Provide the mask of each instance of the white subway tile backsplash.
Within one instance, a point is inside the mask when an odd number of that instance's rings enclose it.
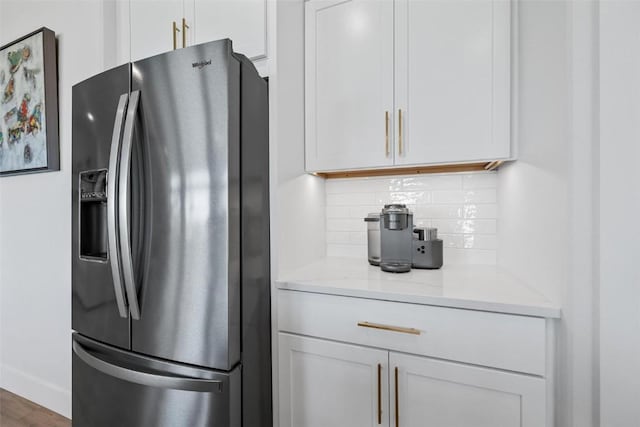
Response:
[[[460,249],[464,248],[464,236],[459,234],[445,234],[439,233],[439,238],[443,240],[443,246],[446,248],[456,248]]]
[[[380,213],[382,206],[380,205],[373,205],[369,206],[354,206],[350,207],[349,212],[349,217],[354,218],[359,218],[363,219],[370,213]]]
[[[348,218],[350,215],[350,211],[352,208],[348,206],[326,206],[326,214],[327,218]]]
[[[326,183],[326,211],[327,255],[332,256],[344,256],[364,259],[367,255],[366,223],[362,220],[371,212],[379,212],[385,203],[405,203],[414,214],[414,225],[418,227],[437,227],[445,247],[445,264],[496,264],[497,194],[497,177],[495,172],[471,173],[442,174],[379,178],[330,179]]]
[[[477,189],[475,190],[436,190],[432,191],[432,200],[434,204],[474,203],[495,203],[497,198],[496,189]]]
[[[432,222],[431,220],[417,217],[414,216],[414,227],[423,228],[428,228],[432,227]]]
[[[328,244],[350,244],[350,232],[340,231],[326,231],[326,240]]]
[[[445,265],[446,264],[451,264],[496,265],[496,251],[494,250],[459,249],[446,248],[443,255]]]
[[[418,205],[414,214],[416,216],[423,218],[443,219],[444,218],[463,218],[464,207],[459,205]]]
[[[463,236],[464,242],[463,248],[468,249],[489,249],[493,250],[497,249],[497,240],[495,234],[466,234]]]
[[[349,235],[349,243],[351,244],[362,245],[366,245],[367,243],[367,234],[364,230],[363,232],[350,232]]]
[[[380,179],[370,179],[365,178],[361,179],[337,179],[329,180],[326,184],[326,194],[335,194],[354,193],[382,191],[390,192],[402,190],[402,180],[398,178]]]
[[[465,204],[462,208],[462,213],[464,218],[471,219],[493,218],[493,219],[497,218],[497,204]]]
[[[347,257],[352,258],[356,258],[360,259],[364,262],[366,262],[367,256],[367,245],[349,245],[331,244],[327,244],[327,256]]]
[[[497,199],[497,191],[494,187],[493,189],[484,189],[468,190],[464,190],[464,199],[465,203],[496,203]]]
[[[342,206],[363,205],[365,204],[370,205],[374,203],[374,193],[346,193],[344,194],[327,194],[326,206]]]
[[[449,233],[468,234],[473,233],[492,234],[496,234],[496,220],[459,220],[435,219],[431,221],[433,226],[443,233]]]
[[[375,200],[381,207],[386,204],[395,203],[399,203],[409,205],[415,205],[418,203],[429,203],[431,196],[429,192],[423,191],[402,191],[398,192],[384,193],[380,192],[375,194]]]
[[[497,174],[493,173],[481,173],[477,174],[466,174],[462,176],[463,189],[471,189],[488,188],[493,189],[497,188]]]
[[[366,224],[363,219],[347,218],[327,218],[326,229],[328,231],[351,231],[355,232],[360,231],[366,231]]]
[[[431,190],[462,190],[463,176],[458,174],[442,175],[433,175],[425,179],[425,176],[408,177],[402,179],[403,189],[406,190],[420,189]]]

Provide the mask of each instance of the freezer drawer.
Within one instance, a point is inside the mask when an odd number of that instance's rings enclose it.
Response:
[[[74,333],[72,366],[73,374],[73,399],[72,418],[74,427],[175,427],[182,426],[199,427],[239,427],[241,423],[241,374],[239,366],[228,373],[196,368],[182,364],[176,364],[131,353],[95,342]]]

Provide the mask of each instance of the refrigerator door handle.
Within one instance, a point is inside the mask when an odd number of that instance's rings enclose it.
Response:
[[[131,317],[136,320],[140,320],[140,309],[134,277],[131,246],[130,239],[129,220],[130,200],[129,190],[130,186],[130,171],[133,137],[133,132],[139,103],[140,91],[132,91],[130,97],[129,106],[124,127],[123,140],[123,144],[120,155],[119,194],[119,217],[120,247],[124,280]]]
[[[85,363],[89,366],[109,376],[117,378],[126,381],[150,387],[201,392],[222,392],[223,382],[219,380],[196,378],[174,375],[164,375],[136,370],[113,364],[106,361],[92,354],[79,343],[74,340],[72,344],[73,352]]]
[[[121,262],[119,250],[117,207],[118,199],[117,183],[119,164],[119,157],[120,145],[123,127],[123,121],[128,101],[128,94],[122,94],[119,100],[115,117],[111,143],[107,179],[107,218],[108,248],[114,288],[117,305],[120,316],[124,318],[128,318],[127,305],[125,299],[125,292],[122,279]]]

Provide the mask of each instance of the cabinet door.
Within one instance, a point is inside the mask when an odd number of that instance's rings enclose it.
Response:
[[[396,0],[395,18],[396,74],[396,100],[395,121],[401,120],[396,135],[396,165],[414,164],[451,163],[509,158],[510,154],[510,64],[511,33],[510,1],[504,0]]]
[[[253,60],[261,59],[266,57],[266,12],[267,0],[187,0],[194,3],[193,34],[193,42],[197,44],[225,38],[232,39],[234,51],[241,53]]]
[[[392,425],[406,427],[440,426],[455,427],[539,427],[545,425],[545,381],[541,378],[414,356],[405,355],[391,352],[389,356],[392,386]]]
[[[372,427],[389,426],[388,397],[388,352],[379,350],[280,333],[279,340],[280,427]]]
[[[305,6],[305,81],[306,167],[308,171],[335,170],[385,166],[393,164],[391,141],[387,136],[392,134],[391,120],[385,120],[385,114],[392,115],[393,101],[393,0],[309,0]]]
[[[173,46],[173,32],[172,23],[175,21],[179,30],[182,32],[183,0],[130,0],[131,52],[131,61],[135,61],[172,50]],[[180,31],[176,35],[177,47],[182,47],[182,35]]]

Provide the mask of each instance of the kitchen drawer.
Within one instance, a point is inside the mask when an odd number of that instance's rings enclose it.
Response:
[[[450,360],[545,376],[546,334],[545,319],[540,318],[461,309],[338,296],[297,291],[279,290],[278,295],[278,327],[279,331],[328,339]],[[398,330],[387,330],[357,325],[364,322],[401,328]]]

